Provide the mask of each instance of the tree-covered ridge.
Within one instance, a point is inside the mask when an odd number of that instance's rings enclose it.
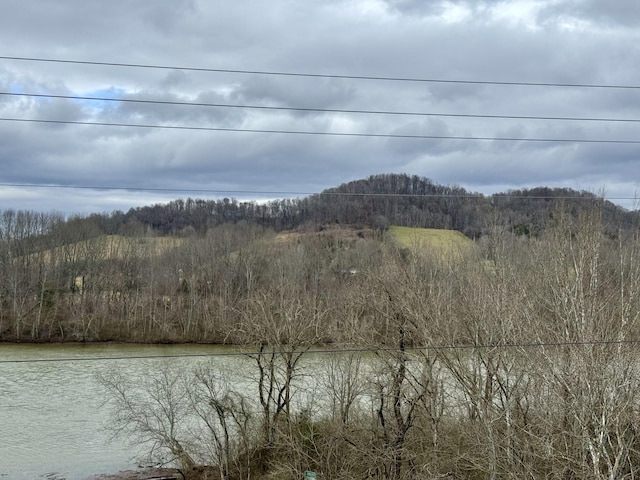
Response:
[[[188,198],[131,209],[127,212],[118,211],[65,218],[57,212],[1,211],[0,238],[19,243],[19,252],[26,253],[73,243],[102,235],[142,236],[146,235],[181,236],[202,235],[219,225],[245,223],[280,232],[290,230],[314,231],[332,225],[382,229],[389,225],[457,230],[474,240],[480,238],[498,224],[520,235],[540,235],[553,220],[554,211],[560,205],[575,221],[580,211],[595,208],[601,212],[604,230],[613,235],[637,226],[638,211],[629,211],[589,192],[563,188],[540,187],[531,189],[512,190],[488,196],[468,191],[461,187],[440,185],[427,178],[400,174],[381,174],[344,184],[304,198],[274,200],[266,202],[243,202],[233,199],[208,200]]]
[[[440,185],[427,178],[400,174],[381,174],[344,184],[304,198],[276,200],[264,203],[242,202],[227,198],[220,200],[187,199],[133,209],[126,213],[117,212],[104,219],[110,226],[110,233],[116,233],[125,225],[136,225],[148,228],[162,235],[196,232],[204,233],[207,229],[223,224],[244,221],[271,228],[277,231],[329,224],[379,226],[383,224],[428,228],[441,228],[458,230],[471,238],[477,238],[486,232],[486,226],[497,222],[512,227],[519,233],[538,234],[546,227],[559,200],[574,217],[579,210],[598,203],[603,212],[606,228],[614,232],[634,225],[636,213],[630,212],[607,201],[602,201],[593,193],[565,188],[539,188],[507,191],[490,196],[468,191],[461,187]]]

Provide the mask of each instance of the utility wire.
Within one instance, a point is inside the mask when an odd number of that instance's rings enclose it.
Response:
[[[306,354],[328,354],[418,352],[457,350],[467,350],[480,349],[487,350],[516,348],[521,349],[592,346],[639,345],[640,340],[586,340],[580,341],[536,342],[483,344],[475,345],[464,344],[460,345],[441,345],[417,347],[370,347],[335,349],[327,349],[250,351],[217,352],[193,354],[143,355],[121,356],[72,357],[58,358],[20,359],[0,359],[0,364],[63,362],[81,362],[98,361],[184,358],[246,357],[277,354],[287,355]]]
[[[193,102],[136,99],[88,96],[4,92],[0,92],[0,95],[9,96],[76,100],[143,104],[181,106],[206,107],[264,110],[277,111],[289,111],[323,113],[359,114],[380,115],[407,116],[443,117],[460,118],[503,119],[534,120],[569,121],[640,123],[640,119],[631,118],[583,117],[526,116],[512,115],[468,114],[433,112],[370,110],[350,109],[337,109],[306,107],[267,106],[261,105]]]
[[[50,188],[69,189],[113,190],[156,192],[195,193],[224,194],[256,194],[273,195],[277,194],[282,195],[330,195],[327,193],[307,192],[293,191],[268,191],[246,190],[228,190],[206,189],[198,189],[188,188],[184,189],[176,188],[168,188],[113,186],[83,185],[38,184],[26,183],[0,183],[0,187]]]
[[[640,140],[617,140],[595,139],[545,138],[512,137],[460,136],[438,135],[396,134],[365,133],[353,132],[328,132],[293,130],[210,127],[146,124],[119,123],[61,120],[27,119],[1,117],[0,121],[13,122],[97,126],[120,127],[151,129],[228,132],[241,133],[253,133],[322,136],[357,137],[403,139],[452,140],[477,141],[522,142],[567,143],[610,144],[640,144]]]
[[[589,200],[594,201],[607,200],[611,201],[638,200],[638,197],[608,197],[604,198],[596,196],[561,195],[557,196],[544,195],[518,195],[506,193],[490,194],[485,195],[470,193],[466,194],[444,193],[423,194],[411,193],[367,193],[332,191],[313,192],[293,191],[236,190],[179,188],[143,187],[83,185],[40,184],[26,183],[0,183],[0,187],[15,188],[39,188],[72,189],[109,190],[154,192],[185,193],[228,194],[273,195],[286,195],[309,196],[362,197],[427,198],[451,198],[474,199],[485,199],[489,200],[505,198],[509,199],[544,200]]]
[[[39,62],[82,65],[156,69],[219,73],[225,73],[249,75],[281,76],[292,77],[321,78],[378,81],[457,84],[539,87],[558,87],[604,89],[640,89],[640,85],[600,84],[563,83],[555,82],[528,82],[481,80],[402,77],[376,76],[364,76],[333,74],[254,70],[174,66],[146,64],[122,63],[44,58],[12,56],[0,56],[0,60]]]

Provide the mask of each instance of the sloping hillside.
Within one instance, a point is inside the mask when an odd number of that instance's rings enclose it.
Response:
[[[42,259],[45,263],[75,262],[88,258],[107,260],[118,260],[134,255],[139,257],[144,256],[154,257],[162,254],[169,250],[180,246],[184,239],[173,237],[128,237],[120,235],[101,235],[94,238],[71,243],[58,247],[43,250],[28,255],[32,259]]]

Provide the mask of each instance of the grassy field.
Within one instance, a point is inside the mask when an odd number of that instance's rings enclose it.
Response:
[[[389,231],[401,245],[414,251],[425,250],[430,250],[442,255],[453,255],[466,253],[473,247],[473,242],[459,231],[451,230],[424,228],[417,228],[398,226],[390,226]]]

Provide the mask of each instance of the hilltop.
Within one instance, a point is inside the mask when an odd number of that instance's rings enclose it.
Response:
[[[0,221],[0,231],[5,239],[20,239],[22,251],[27,252],[74,243],[101,235],[119,235],[124,237],[159,236],[186,237],[201,235],[220,225],[244,223],[276,231],[312,231],[337,225],[380,230],[390,225],[410,227],[455,230],[472,239],[477,239],[498,228],[505,228],[519,235],[538,236],[555,221],[560,210],[575,222],[583,211],[598,211],[606,231],[612,235],[638,227],[638,212],[624,209],[589,192],[562,188],[542,187],[502,192],[487,196],[458,187],[440,185],[427,178],[397,174],[384,174],[350,182],[303,198],[273,200],[265,203],[240,202],[235,199],[208,200],[190,198],[130,209],[126,212],[97,213],[87,216],[76,216],[66,219],[55,213],[5,211]]]
[[[115,234],[126,225],[149,229],[161,235],[187,235],[195,232],[204,233],[208,228],[227,223],[248,222],[279,231],[330,225],[358,225],[381,229],[387,225],[456,230],[471,238],[478,238],[498,224],[509,228],[520,234],[539,235],[546,227],[559,205],[575,219],[583,209],[597,208],[602,214],[605,227],[613,232],[637,225],[637,212],[628,211],[589,192],[562,188],[542,187],[502,192],[487,196],[455,186],[440,185],[427,178],[400,174],[382,174],[347,183],[304,198],[276,200],[261,204],[253,202],[239,202],[234,199],[212,200],[188,199],[133,209],[126,213],[117,212],[101,220]]]

